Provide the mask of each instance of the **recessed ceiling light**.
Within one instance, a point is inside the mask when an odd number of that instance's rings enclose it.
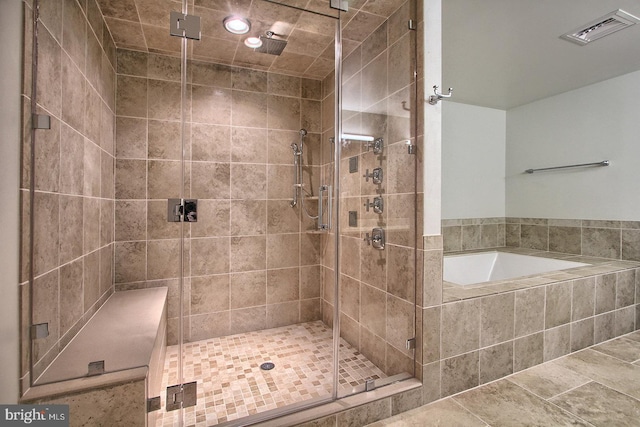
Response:
[[[254,49],[261,47],[263,43],[262,42],[259,37],[247,37],[249,38],[245,39],[244,44],[248,47]]]
[[[561,36],[564,39],[580,45],[585,45],[593,41],[636,24],[640,19],[628,13],[621,10],[617,10],[608,14]]]
[[[240,16],[233,15],[227,17],[223,20],[223,24],[226,30],[231,33],[236,34],[245,34],[250,31],[251,26],[249,21],[245,18]]]

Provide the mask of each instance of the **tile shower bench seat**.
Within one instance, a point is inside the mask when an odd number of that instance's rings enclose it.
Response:
[[[23,398],[22,402],[45,403],[65,403],[70,405],[71,425],[84,425],[87,420],[94,423],[104,416],[110,424],[116,418],[129,425],[145,425],[147,397],[157,396],[160,391],[166,346],[166,335],[167,287],[154,288],[114,292],[36,381],[37,385],[29,389]],[[89,363],[104,361],[104,374],[89,375]]]

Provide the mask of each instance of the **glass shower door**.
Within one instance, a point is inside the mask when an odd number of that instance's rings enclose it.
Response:
[[[340,225],[338,231],[341,246],[339,287],[340,309],[340,374],[339,383],[341,395],[375,388],[414,375],[416,279],[416,204],[415,31],[410,29],[415,21],[415,5],[413,1],[389,2],[372,9],[365,5],[343,29],[344,60],[342,64],[341,85],[342,89],[339,170]],[[366,33],[359,32],[354,24],[360,19],[375,19],[374,30]]]
[[[170,332],[182,334],[181,346],[168,348],[169,368],[182,383],[197,383],[197,404],[183,409],[184,424],[208,425],[274,416],[293,405],[302,406],[332,399],[333,388],[333,330],[322,323],[320,241],[323,234],[317,230],[318,193],[322,182],[322,118],[325,110],[333,114],[334,106],[325,104],[323,77],[332,72],[336,18],[274,2],[260,0],[233,4],[212,2],[189,8],[188,14],[200,17],[201,40],[186,40],[186,62],[183,66],[183,150],[184,186],[181,198],[197,203],[197,222],[183,222],[183,267],[181,316],[170,321]],[[248,25],[248,32],[239,35],[223,27],[233,18],[240,18],[231,29],[240,34],[242,25]]]

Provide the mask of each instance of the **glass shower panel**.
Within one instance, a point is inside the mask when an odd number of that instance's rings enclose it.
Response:
[[[23,350],[21,375],[29,379],[33,386],[87,376],[92,370],[109,372],[145,365],[136,358],[120,358],[107,351],[94,351],[82,342],[92,342],[90,319],[105,303],[114,292],[113,272],[114,234],[114,130],[116,103],[115,78],[116,58],[111,37],[102,37],[102,20],[89,20],[86,12],[77,2],[24,2],[25,18],[23,110],[24,120],[22,199],[22,236],[21,297]]]
[[[260,0],[229,5],[225,2],[211,2],[191,8],[189,13],[201,17],[201,39],[187,41],[185,140],[185,199],[197,200],[197,222],[185,223],[183,306],[183,348],[169,348],[168,360],[181,351],[184,383],[197,382],[198,405],[184,409],[185,424],[209,425],[238,420],[247,416],[268,417],[292,404],[303,405],[331,399],[333,387],[333,333],[322,321],[320,240],[323,234],[317,231],[318,202],[322,168],[322,119],[325,109],[333,114],[333,105],[324,106],[323,78],[333,70],[336,19],[273,2]],[[246,34],[233,34],[222,27],[226,16],[244,17],[250,26]]]
[[[351,11],[355,16],[343,29],[344,60],[342,66],[342,125],[340,143],[340,223],[339,236],[341,245],[339,294],[340,300],[340,395],[371,389],[401,378],[412,377],[414,372],[416,253],[415,209],[416,203],[416,156],[411,149],[415,144],[415,85],[413,65],[415,61],[415,31],[409,30],[409,22],[413,13],[413,1],[391,2],[375,10],[375,23],[367,33],[352,26],[361,19],[371,18],[370,10]]]

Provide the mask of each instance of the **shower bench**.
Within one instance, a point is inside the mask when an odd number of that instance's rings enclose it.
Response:
[[[166,346],[167,287],[160,287],[117,292],[113,293],[35,382],[36,386],[30,388],[22,398],[21,403],[54,404],[68,404],[71,425],[118,425],[147,426],[147,398],[159,395],[164,367],[164,358]]]

